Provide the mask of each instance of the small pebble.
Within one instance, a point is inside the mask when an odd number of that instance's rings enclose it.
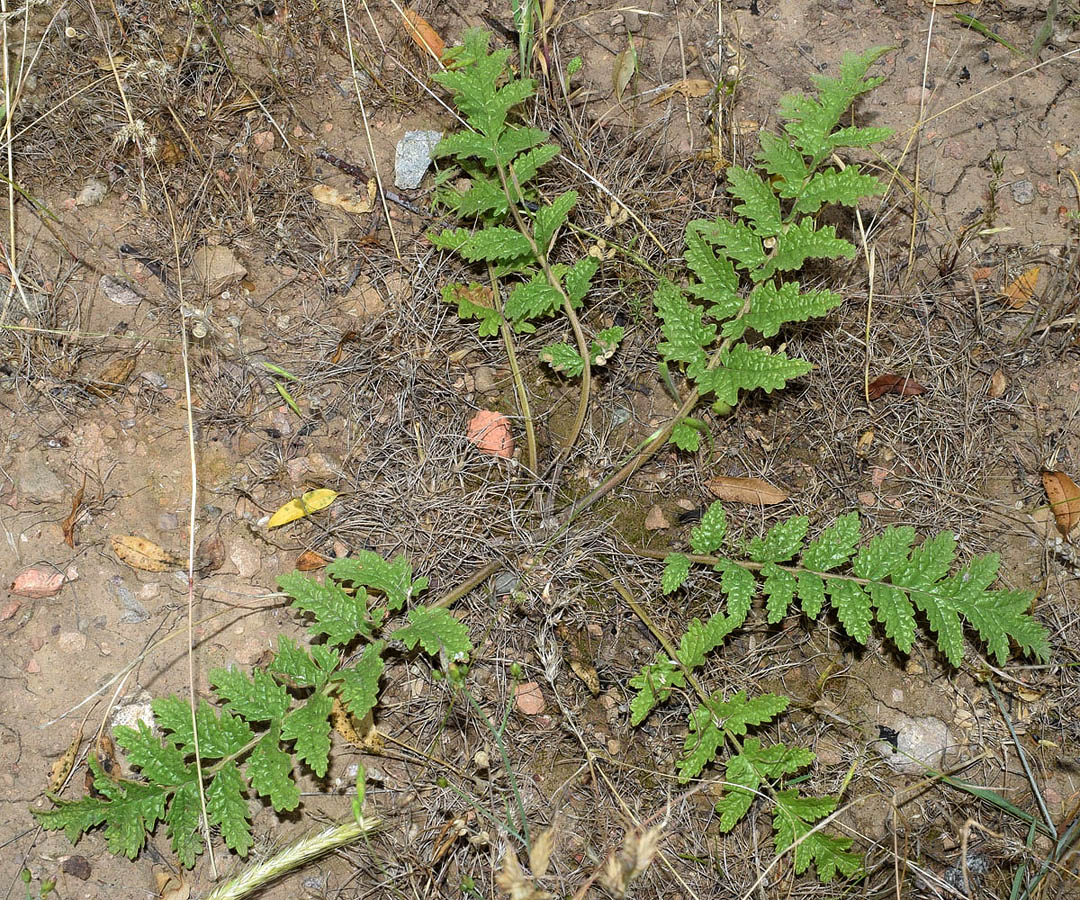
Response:
[[[66,653],[79,653],[85,650],[87,643],[87,639],[85,635],[76,631],[69,631],[61,634],[57,640],[57,645],[60,651]]]
[[[1022,205],[1026,205],[1033,202],[1035,195],[1035,187],[1031,181],[1024,179],[1012,183],[1010,187],[1013,198],[1016,203]]]
[[[493,392],[498,390],[497,374],[494,368],[487,366],[478,366],[472,373],[474,381],[475,389],[483,393]]]

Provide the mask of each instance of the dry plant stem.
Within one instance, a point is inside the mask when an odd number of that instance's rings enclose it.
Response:
[[[462,583],[431,605],[435,607],[445,607],[450,605],[473,590],[502,568],[504,564],[499,560],[494,560],[486,564],[474,573],[469,579]]]
[[[187,334],[182,311],[184,307],[184,290],[183,271],[181,266],[177,227],[165,180],[159,168],[158,170],[172,227],[174,256],[177,269],[177,292],[180,309],[179,324],[181,335],[181,352],[185,389],[185,407],[190,468],[190,499],[187,590],[187,615],[189,700],[193,733],[193,743],[204,840],[211,867],[212,878],[216,881],[219,876],[211,838],[203,779],[203,771],[199,731],[196,714],[197,706],[194,665],[194,567],[197,491],[198,487],[196,454],[194,439],[193,407]]]
[[[508,203],[519,232],[528,240],[534,256],[541,267],[549,284],[561,296],[564,310],[571,324],[578,350],[583,362],[578,409],[569,432],[563,441],[563,449],[569,449],[574,446],[583,426],[588,405],[591,386],[591,367],[589,349],[576,314],[563,286],[553,272],[547,259],[547,248],[539,248],[531,231],[525,223],[515,201]],[[511,193],[506,171],[500,162],[495,161],[501,184],[508,201],[515,197],[522,197],[522,192],[512,169],[510,174],[514,182],[514,192]]]
[[[520,412],[523,418],[526,435],[528,465],[530,472],[537,473],[538,457],[535,428],[528,396],[516,354],[512,331],[509,325],[502,316],[502,305],[498,290],[498,285],[493,266],[489,262],[488,269],[492,299],[500,316],[500,334],[503,341],[512,375],[516,395]]]
[[[363,94],[357,77],[355,55],[346,3],[342,0],[341,5],[344,23],[346,41],[348,48],[351,73],[354,87],[364,126],[366,139],[383,211],[391,235],[396,257],[400,265],[402,259],[399,244],[392,220],[390,216],[377,157],[375,153],[371,133],[370,125],[363,99]]]
[[[351,820],[303,838],[271,857],[252,866],[235,878],[213,890],[203,900],[240,900],[277,879],[324,855],[372,833],[380,824],[376,817],[364,817],[359,820]]]

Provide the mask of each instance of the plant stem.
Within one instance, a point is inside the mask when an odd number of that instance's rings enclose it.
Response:
[[[542,269],[549,284],[561,297],[564,311],[571,324],[578,350],[583,362],[578,409],[570,431],[563,441],[563,449],[570,449],[576,442],[584,423],[591,389],[591,365],[589,348],[577,316],[562,283],[555,275],[547,259],[547,249],[538,246],[531,230],[525,222],[515,200],[523,195],[512,169],[510,175],[514,182],[514,193],[511,192],[506,170],[496,158],[496,168],[513,217],[518,230],[528,241],[534,257]]]
[[[536,473],[538,462],[537,444],[534,423],[524,381],[517,359],[512,330],[502,314],[502,305],[498,290],[498,285],[493,266],[488,262],[488,272],[491,286],[492,300],[500,316],[500,333],[505,347],[512,376],[519,409],[523,419],[526,434],[528,467],[531,473]]]

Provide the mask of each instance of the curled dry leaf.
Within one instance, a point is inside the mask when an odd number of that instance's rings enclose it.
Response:
[[[914,396],[924,394],[926,389],[916,381],[906,376],[894,374],[883,374],[869,381],[867,392],[870,400],[875,400],[888,393],[892,393],[904,396]]]
[[[271,517],[267,525],[268,530],[289,523],[325,508],[331,504],[338,495],[335,491],[328,489],[317,489],[305,493],[302,497],[293,499],[278,509]]]
[[[445,49],[445,42],[425,19],[409,8],[404,8],[402,12],[405,30],[424,54],[432,56],[437,59],[441,59]]]
[[[31,568],[24,571],[17,576],[10,588],[11,593],[18,596],[33,599],[40,599],[52,596],[59,592],[64,584],[65,578],[64,574],[56,571]]]
[[[314,551],[306,550],[297,558],[295,565],[298,570],[304,572],[318,570],[328,565],[329,560]]]
[[[715,476],[706,482],[706,487],[713,496],[719,499],[737,503],[750,503],[758,505],[770,505],[786,501],[790,495],[786,491],[758,478],[748,477]]]
[[[317,202],[339,208],[346,212],[359,214],[371,212],[374,208],[377,194],[377,186],[374,179],[370,179],[367,184],[366,197],[356,193],[343,192],[329,185],[323,184],[316,184],[311,189],[312,195]]]
[[[181,557],[166,550],[159,545],[142,537],[131,535],[114,535],[111,539],[112,550],[121,561],[135,569],[152,572],[166,572],[184,565],[184,561]]]
[[[1041,476],[1057,526],[1064,536],[1068,537],[1080,521],[1080,489],[1067,473],[1057,471],[1042,471]]]
[[[509,419],[502,413],[482,410],[476,413],[469,422],[467,428],[467,439],[482,452],[504,458],[510,458],[514,451],[514,442],[511,434]]]

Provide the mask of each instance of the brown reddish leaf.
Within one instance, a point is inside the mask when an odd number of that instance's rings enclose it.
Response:
[[[977,267],[972,270],[971,276],[974,281],[983,281],[988,279],[993,275],[995,268],[991,266],[985,267]]]
[[[340,360],[343,354],[345,344],[351,341],[358,341],[361,336],[359,332],[351,330],[345,332],[340,339],[336,348],[330,359],[331,363],[336,365]]]
[[[1001,294],[1011,308],[1016,309],[1022,308],[1033,298],[1040,272],[1040,266],[1035,266],[1030,268],[1003,288]]]
[[[78,511],[83,499],[86,485],[86,475],[84,474],[82,485],[73,497],[70,514],[62,521],[62,528],[64,540],[73,550],[75,548],[74,535],[74,529]]]
[[[920,384],[909,377],[893,374],[885,374],[872,379],[869,383],[867,391],[870,400],[875,400],[887,393],[894,393],[903,396],[914,396],[924,394],[926,389]]]
[[[716,476],[706,481],[706,487],[712,495],[719,499],[737,503],[750,503],[760,505],[769,505],[784,502],[790,496],[786,491],[758,478],[750,477]]]
[[[195,569],[202,573],[214,572],[222,567],[225,557],[225,545],[219,534],[204,537],[196,549],[195,560]]]
[[[297,569],[304,572],[317,570],[326,566],[330,561],[314,551],[306,550],[297,559],[295,564]]]
[[[139,536],[127,535],[114,535],[111,539],[112,549],[120,560],[135,569],[153,572],[165,572],[182,566],[184,562],[180,557],[164,549],[155,543]]]
[[[514,450],[514,442],[510,430],[509,420],[503,413],[481,410],[474,415],[467,425],[467,439],[483,453],[510,459]]]
[[[421,51],[432,56],[436,59],[441,59],[445,49],[445,42],[425,19],[409,8],[402,9],[405,30]]]
[[[1080,489],[1066,473],[1058,471],[1043,471],[1041,474],[1044,487],[1059,530],[1067,537],[1080,521]]]
[[[60,591],[64,583],[65,578],[63,573],[50,570],[35,569],[31,568],[19,574],[10,588],[11,593],[21,597],[40,599],[52,596]]]
[[[51,767],[48,785],[46,790],[47,794],[58,794],[62,789],[76,761],[83,736],[83,728],[81,724],[68,747]]]
[[[688,99],[697,98],[708,95],[717,86],[712,82],[706,79],[696,78],[687,78],[673,84],[666,88],[651,101],[651,105],[657,105],[667,100],[677,93],[683,94]]]

